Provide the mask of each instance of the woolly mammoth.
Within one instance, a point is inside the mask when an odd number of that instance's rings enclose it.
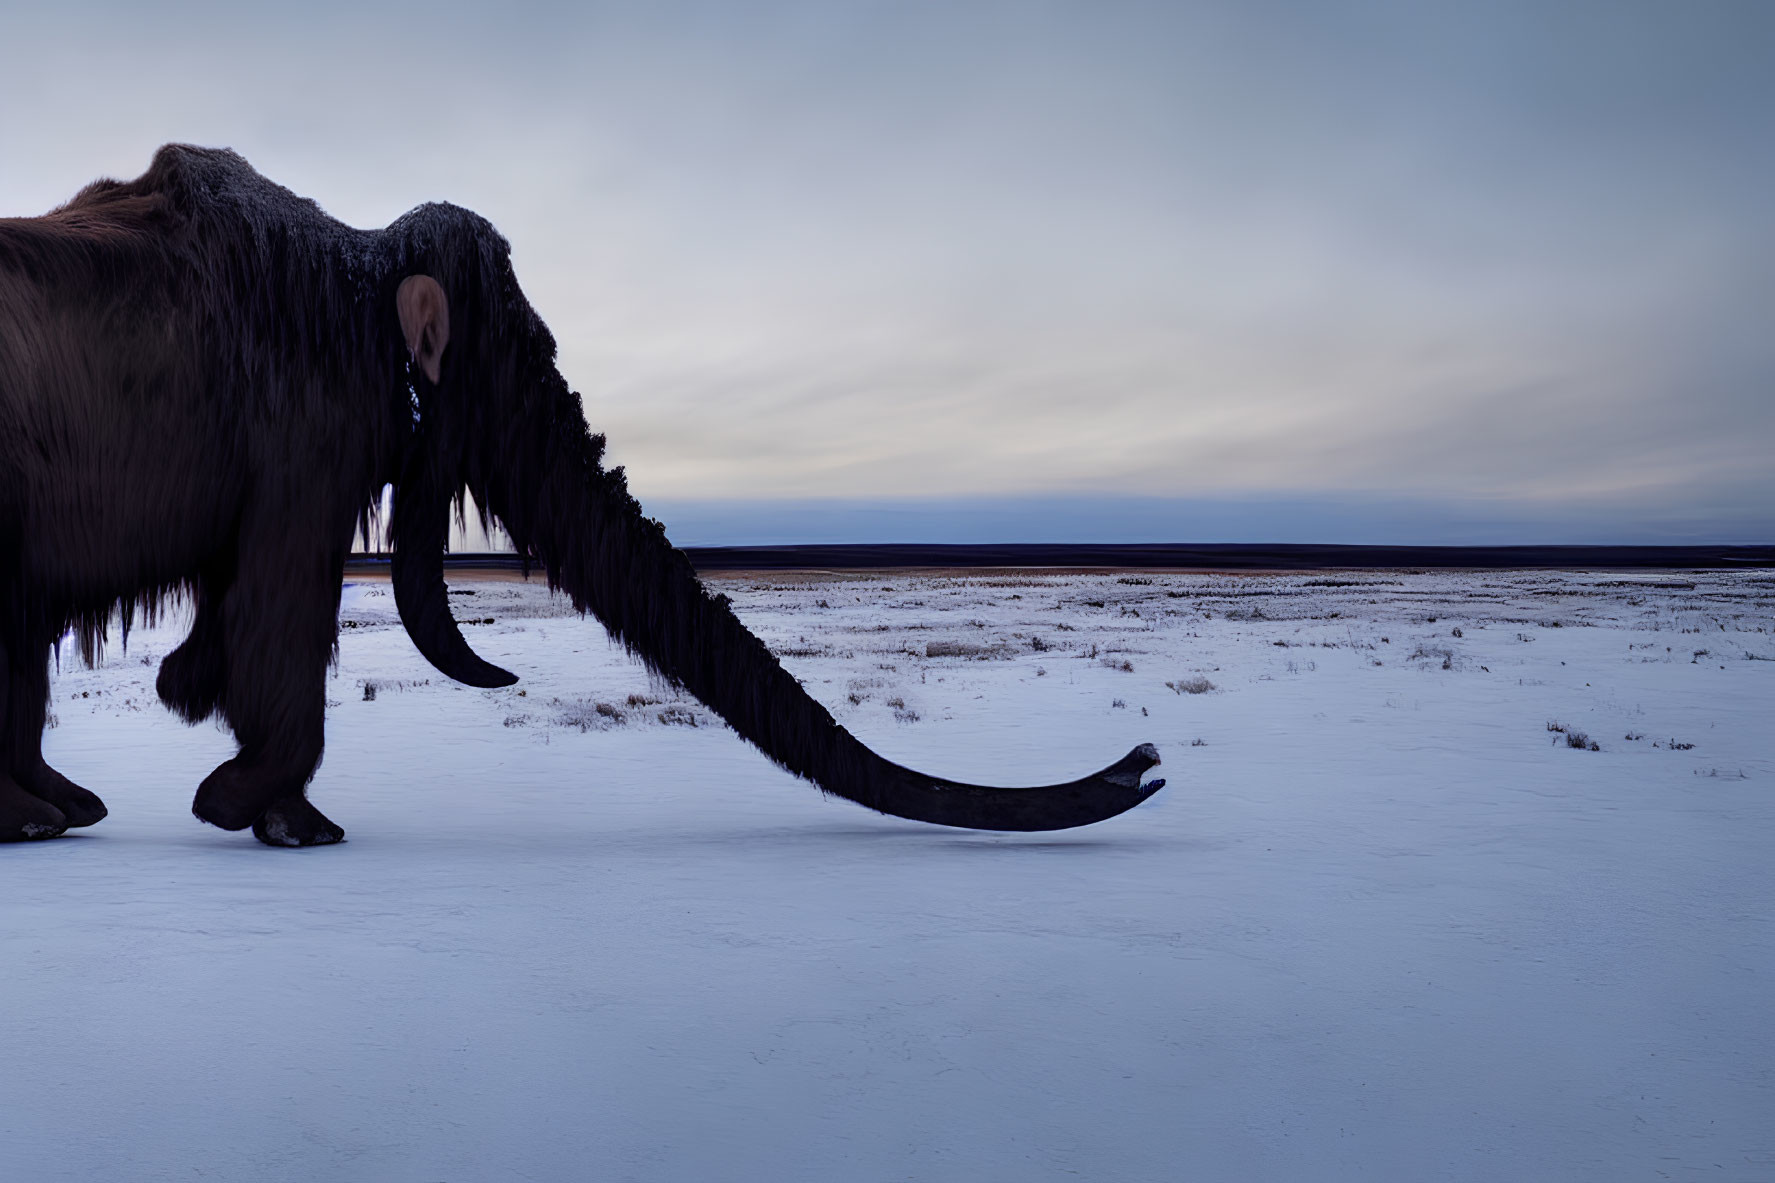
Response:
[[[72,630],[90,661],[117,606],[129,614],[180,591],[196,605],[191,633],[159,668],[159,697],[190,722],[221,715],[240,749],[201,783],[192,806],[197,818],[277,846],[335,843],[344,833],[305,798],[323,749],[326,670],[335,645],[343,566],[354,535],[392,483],[392,578],[401,620],[420,652],[448,676],[474,686],[504,686],[516,678],[473,654],[449,614],[441,564],[451,503],[465,488],[550,582],[663,677],[694,694],[779,765],[827,791],[884,813],[946,825],[1005,830],[1057,829],[1095,822],[1132,808],[1164,783],[1140,781],[1158,753],[1144,744],[1102,772],[1052,787],[991,789],[918,773],[885,760],[857,741],[778,664],[634,502],[555,364],[555,342],[516,285],[505,240],[483,218],[447,204],[423,205],[380,232],[351,229],[257,173],[234,152],[168,145],[135,182],[99,181],[44,217],[0,220],[0,839],[48,837],[106,816],[99,798],[46,765],[42,752],[51,647]]]

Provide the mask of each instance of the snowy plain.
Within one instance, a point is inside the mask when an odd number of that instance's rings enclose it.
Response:
[[[672,693],[536,583],[453,582],[452,605],[476,649],[524,678],[497,692],[455,686],[424,664],[401,631],[385,584],[347,586],[325,757],[310,796],[348,831],[344,846],[283,852],[193,821],[189,795],[233,742],[215,726],[184,727],[153,698],[156,663],[183,636],[179,619],[137,628],[90,670],[66,656],[56,677],[49,759],[111,805],[105,823],[51,842],[0,848],[0,1177],[10,1180],[1775,1180],[1775,574],[1708,572],[774,574],[712,581],[837,718],[890,758],[939,774],[1011,785],[1069,779],[1154,741],[1170,786],[1141,808],[1087,830],[1017,836],[950,830],[876,816],[782,774],[693,701]]]

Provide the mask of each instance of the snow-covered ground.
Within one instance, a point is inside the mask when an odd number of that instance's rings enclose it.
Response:
[[[348,587],[326,758],[310,794],[350,835],[343,847],[279,852],[191,820],[190,793],[233,744],[215,727],[184,728],[153,699],[155,664],[181,636],[177,622],[137,631],[95,671],[65,663],[56,680],[50,760],[106,798],[113,815],[92,831],[0,850],[0,1177],[10,1180],[1542,1180],[1775,1179],[1775,575],[1746,573],[1206,574],[776,576],[719,580],[743,616],[841,720],[891,758],[946,775],[1016,784],[1072,778],[1153,740],[1171,785],[1144,807],[1094,828],[1039,836],[952,831],[877,816],[793,781],[531,584],[461,584],[452,601],[479,651],[525,678],[500,692],[457,687],[426,667],[399,629],[385,585]]]

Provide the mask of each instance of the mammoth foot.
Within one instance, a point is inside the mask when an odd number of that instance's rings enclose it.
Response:
[[[108,809],[97,795],[78,785],[45,764],[40,764],[35,774],[25,780],[22,786],[27,793],[49,804],[61,812],[68,828],[79,828],[93,825],[108,816]]]
[[[68,820],[61,810],[41,799],[26,792],[7,777],[0,775],[0,842],[28,841],[56,837],[68,828]]]
[[[252,825],[253,833],[260,842],[270,846],[295,847],[336,844],[344,841],[344,830],[322,814],[304,795],[297,793],[281,799],[268,808]]]
[[[198,819],[228,831],[238,831],[253,825],[259,817],[291,795],[300,796],[304,777],[298,778],[247,762],[238,756],[219,765],[201,784],[193,800],[192,812]]]

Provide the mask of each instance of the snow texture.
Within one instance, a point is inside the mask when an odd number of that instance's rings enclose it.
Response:
[[[1775,1025],[1769,1021],[1775,929],[1775,581],[1768,573],[1324,575],[1080,574],[769,576],[715,581],[811,691],[887,757],[957,778],[1031,784],[1083,774],[1151,738],[1171,787],[1133,812],[1086,830],[1031,836],[947,830],[877,816],[794,782],[533,584],[459,584],[451,601],[472,643],[525,680],[496,692],[461,688],[425,667],[397,624],[386,584],[347,587],[327,754],[310,795],[349,832],[345,846],[282,852],[198,824],[186,812],[192,789],[233,746],[215,727],[184,728],[153,699],[155,664],[181,636],[177,621],[135,631],[94,670],[65,661],[56,678],[49,759],[111,805],[102,825],[50,842],[0,847],[0,1175],[19,1180],[1385,1180],[1775,1179]]]

